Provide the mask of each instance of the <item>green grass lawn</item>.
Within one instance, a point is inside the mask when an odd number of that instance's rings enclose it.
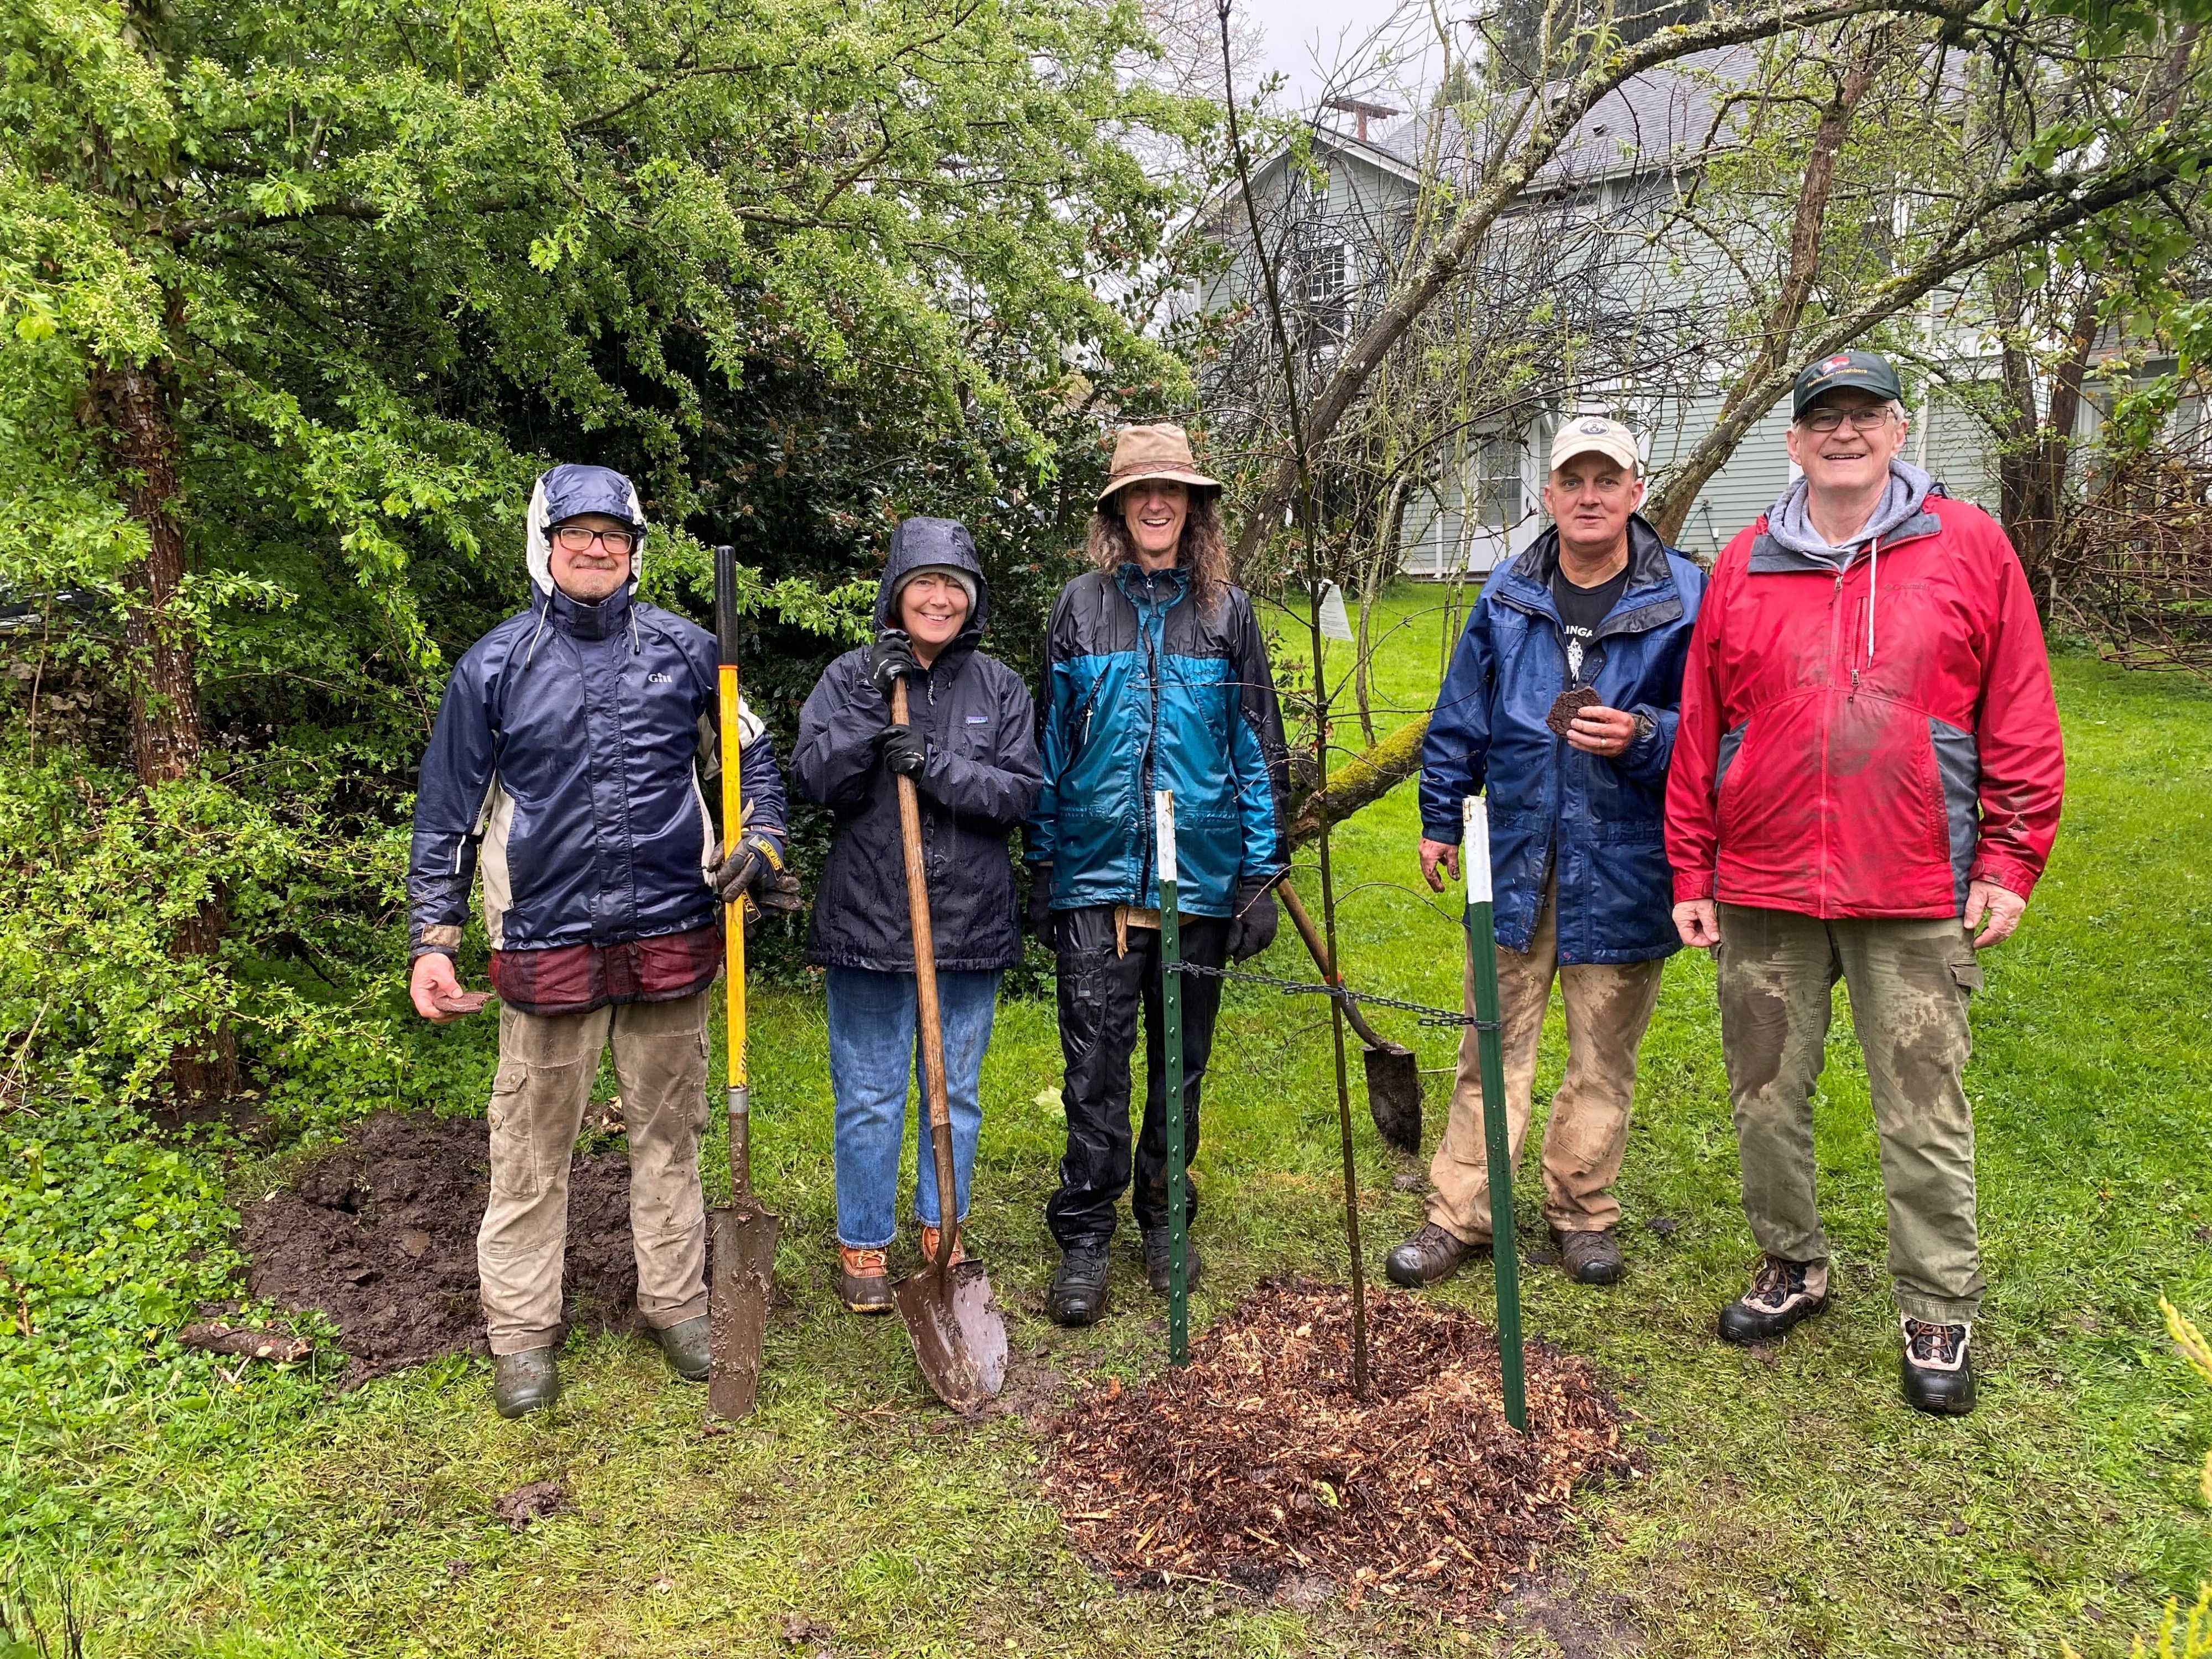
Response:
[[[1977,1338],[1983,1407],[1962,1423],[1917,1417],[1897,1397],[1895,1317],[1886,1292],[1880,1179],[1863,1071],[1840,1019],[1819,1111],[1822,1196],[1838,1263],[1836,1307],[1765,1358],[1714,1340],[1713,1310],[1741,1287],[1753,1250],[1741,1216],[1708,963],[1677,957],[1648,1042],[1621,1193],[1629,1278],[1610,1291],[1525,1270],[1529,1333],[1595,1360],[1630,1412],[1649,1474],[1583,1497],[1581,1530],[1553,1556],[1546,1593],[1654,1655],[1816,1655],[2122,1653],[2163,1601],[2212,1574],[2212,1525],[2194,1491],[2212,1414],[2160,1333],[2157,1296],[2212,1316],[2212,696],[2072,657],[2057,665],[2072,781],[2059,848],[2020,934],[1991,957],[1968,1082],[1980,1127],[1981,1215],[1991,1297]],[[898,1322],[848,1317],[831,1298],[830,1112],[819,994],[789,989],[754,1000],[756,1178],[786,1223],[759,1412],[729,1433],[706,1432],[701,1392],[676,1387],[641,1340],[575,1342],[558,1412],[515,1425],[491,1415],[486,1365],[459,1358],[334,1395],[307,1377],[186,1361],[43,1415],[0,1401],[1,1488],[38,1494],[0,1533],[24,1583],[65,1573],[91,1620],[91,1652],[247,1655],[1251,1654],[1490,1651],[1497,1639],[1376,1611],[1263,1609],[1204,1589],[1124,1594],[1085,1570],[1036,1492],[1037,1441],[1018,1417],[963,1425],[925,1394]],[[1265,1273],[1345,1274],[1328,1027],[1320,1006],[1232,988],[1218,1041],[1197,1168],[1211,1273],[1198,1322]],[[1108,1320],[1091,1332],[1060,1332],[1040,1311],[1053,1258],[1041,1215],[1061,1145],[1052,1007],[1030,1000],[1004,1006],[983,1081],[987,1111],[972,1229],[1011,1315],[1017,1386],[1032,1391],[1150,1373],[1164,1362],[1164,1322],[1122,1235]],[[1357,985],[1433,1002],[1455,1000],[1462,947],[1454,913],[1413,889],[1414,802],[1404,787],[1339,834],[1346,967]],[[1435,685],[1440,623],[1425,591],[1392,595],[1376,723],[1387,730]],[[1369,1276],[1420,1212],[1395,1179],[1425,1166],[1382,1148],[1358,1111]],[[515,1535],[489,1516],[499,1493],[548,1477],[564,1481],[576,1507]],[[1441,1069],[1454,1040],[1395,1016],[1384,1026]],[[1529,1162],[1518,1208],[1523,1246],[1541,1242]],[[1487,1315],[1486,1273],[1437,1292]],[[1555,1018],[1538,1079],[1541,1103],[1564,1059]],[[1304,974],[1289,927],[1265,967]],[[1431,1077],[1429,1145],[1442,1128],[1442,1073]],[[1516,1655],[1560,1650],[1525,1628]],[[486,1043],[485,1021],[437,1041]]]

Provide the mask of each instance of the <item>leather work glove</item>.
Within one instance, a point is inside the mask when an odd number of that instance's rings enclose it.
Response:
[[[927,765],[928,752],[927,739],[909,725],[890,724],[881,729],[875,740],[880,758],[893,774],[918,780]]]
[[[1279,910],[1267,883],[1247,881],[1240,887],[1235,913],[1230,920],[1226,948],[1229,959],[1239,964],[1262,952],[1274,942],[1279,925]]]
[[[908,635],[902,630],[889,629],[883,630],[867,651],[866,671],[868,681],[879,693],[888,706],[891,699],[893,682],[902,677],[913,678],[918,675],[919,668]]]
[[[1049,948],[1054,946],[1051,901],[1054,882],[1054,865],[1048,863],[1030,864],[1030,883],[1024,922],[1025,930]]]
[[[738,902],[750,894],[764,894],[774,879],[784,873],[781,858],[772,842],[763,836],[750,833],[743,836],[735,848],[710,872],[709,881],[722,904]],[[794,902],[796,887],[795,879],[793,884]]]

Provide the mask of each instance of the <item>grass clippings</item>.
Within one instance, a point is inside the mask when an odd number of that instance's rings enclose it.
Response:
[[[1191,1363],[1135,1389],[1114,1382],[1091,1390],[1054,1422],[1044,1484],[1079,1548],[1119,1577],[1144,1585],[1201,1578],[1269,1595],[1286,1583],[1327,1579],[1352,1607],[1370,1595],[1464,1619],[1486,1608],[1507,1576],[1527,1570],[1565,1527],[1571,1493],[1589,1476],[1628,1471],[1616,1410],[1585,1362],[1532,1343],[1527,1353],[1529,1435],[1521,1436],[1504,1420],[1495,1334],[1468,1313],[1414,1296],[1387,1292],[1369,1296],[1370,1388],[1364,1400],[1351,1387],[1351,1295],[1342,1287],[1267,1281],[1193,1343]]]

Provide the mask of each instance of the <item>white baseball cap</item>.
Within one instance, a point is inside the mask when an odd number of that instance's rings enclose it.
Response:
[[[1620,422],[1597,415],[1572,416],[1562,423],[1553,440],[1548,466],[1555,472],[1567,459],[1583,453],[1595,453],[1611,459],[1626,469],[1632,477],[1638,475],[1641,467],[1636,439],[1628,428]]]

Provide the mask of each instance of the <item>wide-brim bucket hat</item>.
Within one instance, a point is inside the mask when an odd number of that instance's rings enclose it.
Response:
[[[1102,507],[1122,489],[1135,483],[1153,480],[1181,482],[1190,487],[1220,490],[1222,483],[1198,470],[1187,432],[1182,426],[1171,423],[1126,426],[1117,429],[1109,477],[1097,500]]]

